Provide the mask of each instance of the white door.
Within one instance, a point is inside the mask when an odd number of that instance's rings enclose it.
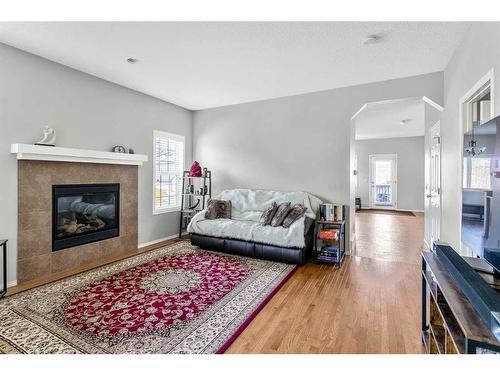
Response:
[[[369,185],[370,195],[370,208],[393,209],[397,208],[397,155],[393,154],[386,155],[370,155],[370,178]]]
[[[426,197],[429,199],[429,204],[430,242],[431,240],[430,246],[433,247],[433,243],[440,239],[441,200],[441,162],[440,155],[441,151],[440,132],[440,124],[438,121],[430,130],[430,143],[431,141],[430,149],[429,192]]]

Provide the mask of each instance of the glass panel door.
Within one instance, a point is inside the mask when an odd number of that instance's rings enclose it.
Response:
[[[395,191],[396,177],[396,156],[381,156],[373,155],[371,158],[371,179],[370,183],[371,193],[371,202],[373,207],[386,208],[394,208],[396,205]]]

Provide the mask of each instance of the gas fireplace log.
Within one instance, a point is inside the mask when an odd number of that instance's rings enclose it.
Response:
[[[96,216],[104,219],[113,220],[115,217],[115,206],[112,204],[95,204],[83,202],[72,202],[69,209],[73,212],[78,213],[85,215],[92,216]]]

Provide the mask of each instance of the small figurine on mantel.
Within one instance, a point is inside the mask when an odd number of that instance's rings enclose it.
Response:
[[[43,130],[43,134],[44,134],[43,138],[39,141],[35,143],[35,145],[50,146],[55,146],[56,137],[56,133],[55,129],[48,126],[45,126]]]

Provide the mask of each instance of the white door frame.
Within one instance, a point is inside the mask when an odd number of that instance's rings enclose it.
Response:
[[[441,143],[440,120],[428,129],[429,137],[431,144],[429,151],[430,168],[429,169],[429,190],[426,194],[426,199],[429,199],[429,220],[430,225],[429,230],[429,245],[432,249],[433,243],[433,228],[432,211],[433,213],[432,204],[432,199],[435,199],[432,183],[433,178],[432,175],[433,170],[432,159],[432,140],[438,137],[439,153],[439,179],[440,180],[436,181],[437,187],[437,192],[439,200],[439,214],[437,234],[435,240],[435,241],[439,241],[441,236],[442,220],[442,190],[441,186],[442,178],[442,159],[441,155],[442,151]]]
[[[398,177],[397,173],[398,167],[398,154],[373,154],[369,156],[369,179],[368,183],[369,199],[369,207],[372,208],[393,210],[397,210],[398,205],[397,192],[397,185]],[[374,159],[393,159],[394,161],[393,179],[394,179],[392,195],[393,197],[393,205],[389,206],[380,206],[374,205],[373,198],[372,184],[372,180],[373,170],[372,172],[373,164]]]
[[[459,157],[461,168],[457,183],[460,188],[460,192],[458,202],[458,210],[460,219],[458,225],[458,241],[461,250],[464,245],[461,240],[462,236],[462,209],[463,171],[464,167],[463,162],[463,151],[464,137],[465,133],[471,130],[469,126],[471,116],[468,112],[468,104],[472,101],[481,93],[489,88],[490,92],[490,114],[491,118],[495,118],[494,102],[495,104],[495,73],[492,67],[488,72],[475,83],[459,100],[459,121],[458,125],[459,129],[460,143],[461,147],[459,148],[457,157]]]

